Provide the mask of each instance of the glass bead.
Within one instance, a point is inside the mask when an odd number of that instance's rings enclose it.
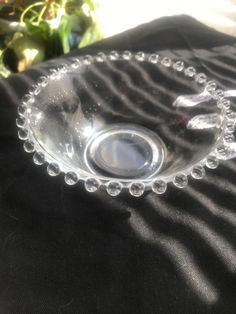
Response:
[[[61,78],[61,74],[60,71],[59,71],[55,69],[51,69],[50,72],[51,72],[50,76],[49,76],[51,80],[59,80]]]
[[[47,167],[47,171],[50,176],[56,176],[60,174],[60,169],[58,164],[53,162],[54,163],[50,163]]]
[[[80,65],[81,67],[81,62],[79,58],[76,58],[71,65],[73,67],[71,68],[77,69]]]
[[[62,66],[60,67],[60,71],[63,75],[64,74],[68,72],[68,65],[66,64],[62,64]]]
[[[31,94],[26,94],[26,95],[22,97],[22,101],[24,105],[26,105],[34,103],[34,96]]]
[[[119,195],[122,190],[123,186],[120,182],[112,181],[108,183],[106,189],[108,194],[112,196],[116,196]]]
[[[224,97],[224,93],[223,90],[218,89],[218,91],[217,89],[214,93],[213,91],[212,97],[217,100],[219,100],[223,98]]]
[[[188,182],[188,180],[187,176],[183,174],[181,174],[177,175],[174,179],[174,182],[173,182],[175,186],[179,188],[183,188],[187,186]]]
[[[184,62],[180,61],[178,61],[173,64],[173,69],[179,72],[183,71],[184,69]]]
[[[216,151],[219,157],[225,159],[226,159],[229,152],[229,151],[228,147],[224,145],[221,145],[217,147]]]
[[[191,174],[193,178],[199,180],[197,179],[202,179],[205,175],[205,170],[203,166],[197,166],[193,168],[191,172]]]
[[[126,60],[130,60],[132,57],[132,53],[129,51],[127,50],[122,53],[122,58]]]
[[[19,115],[24,115],[25,114],[27,110],[27,106],[25,105],[21,105],[19,106],[18,106],[17,110]]]
[[[206,165],[209,169],[216,169],[219,165],[219,160],[214,156],[209,156],[208,158],[207,156]]]
[[[117,60],[119,57],[119,55],[117,51],[111,51],[109,55],[109,58],[112,60]]]
[[[20,140],[26,140],[28,137],[28,130],[27,129],[21,128],[18,132],[18,136]]]
[[[207,78],[207,76],[203,73],[198,73],[197,75],[196,73],[195,80],[196,82],[200,84],[204,84],[206,82]]]
[[[227,133],[233,133],[235,131],[236,125],[234,121],[231,121],[226,124],[226,129]]]
[[[43,165],[45,162],[45,157],[43,153],[41,152],[35,152],[34,157],[33,155],[33,160],[36,165]]]
[[[46,87],[48,84],[48,78],[45,76],[41,76],[38,81],[38,84],[42,86],[42,87]]]
[[[235,138],[233,134],[232,133],[228,133],[224,135],[224,141],[227,143],[233,143],[235,140]]]
[[[85,182],[85,189],[89,192],[93,192],[97,191],[100,185],[100,183],[97,179],[93,178],[88,178]]]
[[[226,99],[222,99],[221,101],[222,105],[225,109],[230,109],[231,105],[231,102],[230,101]]]
[[[32,140],[28,140],[24,142],[24,149],[27,153],[31,153],[34,152],[35,148],[34,149],[34,144]]]
[[[99,54],[98,52],[95,58],[96,61],[99,62],[104,62],[106,60],[106,56],[103,52],[99,52]]]
[[[194,67],[190,66],[191,67],[186,68],[184,72],[186,76],[191,78],[195,76],[196,74],[196,69]]]
[[[21,128],[25,126],[25,118],[22,116],[21,116],[16,119],[16,123],[17,127]]]
[[[217,85],[215,81],[208,81],[206,85],[206,90],[210,93],[211,93],[212,95],[213,91],[214,93],[217,87]]]
[[[165,193],[165,192],[167,188],[167,183],[165,181],[161,180],[157,180],[152,183],[152,188],[153,192],[155,192],[157,194],[161,194]]]
[[[145,53],[140,51],[141,52],[137,52],[135,55],[136,60],[141,61],[141,62],[145,60]]]
[[[235,120],[236,118],[236,113],[233,111],[229,109],[226,111],[226,116],[228,120]]]
[[[67,173],[66,173],[64,178],[66,183],[66,184],[71,185],[75,185],[78,181],[78,177],[76,173],[71,171]]]
[[[83,57],[83,60],[84,64],[88,65],[92,63],[93,61],[93,57],[91,55],[87,55]]]
[[[172,63],[171,59],[167,57],[165,57],[161,60],[161,64],[166,67],[170,67]]]
[[[136,182],[138,183],[132,183],[129,188],[129,191],[131,195],[137,197],[141,196],[144,192],[145,188],[145,185],[142,183]]]
[[[159,59],[159,55],[157,54],[151,54],[148,59],[149,61],[150,62],[154,64],[158,63]]]

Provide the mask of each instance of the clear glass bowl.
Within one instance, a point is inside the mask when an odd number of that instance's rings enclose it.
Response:
[[[218,89],[216,83],[208,79],[204,73],[198,73],[194,67],[187,65],[182,61],[161,57],[157,54],[136,53],[112,51],[106,54],[101,52],[95,55],[84,55],[56,69],[51,69],[49,75],[40,77],[38,81],[23,98],[18,110],[19,116],[16,122],[19,129],[18,136],[24,143],[25,152],[34,153],[33,158],[36,165],[47,164],[48,175],[54,176],[64,173],[65,181],[69,186],[83,180],[87,191],[94,192],[100,187],[105,188],[110,195],[116,196],[125,188],[132,195],[138,197],[151,188],[157,194],[164,193],[170,181],[178,188],[184,188],[188,183],[189,174],[195,179],[202,179],[205,174],[205,166],[212,169],[217,167],[220,159],[233,158],[236,154],[234,135],[236,116],[230,108],[230,101],[225,98],[224,91]]]

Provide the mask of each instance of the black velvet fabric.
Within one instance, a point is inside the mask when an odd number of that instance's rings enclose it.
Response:
[[[213,30],[186,16],[162,18],[58,59],[44,63],[22,74],[0,81],[0,286],[0,314],[100,314],[217,313],[232,314],[236,312],[236,210],[235,206],[236,192],[235,161],[222,162],[217,170],[207,172],[206,179],[199,181],[190,180],[190,185],[184,190],[178,190],[170,185],[166,194],[159,196],[147,192],[144,197],[137,199],[124,194],[113,199],[102,192],[92,194],[85,192],[81,184],[71,187],[65,186],[62,176],[52,178],[47,175],[45,168],[33,165],[31,156],[23,151],[22,143],[17,138],[17,130],[15,126],[16,108],[20,99],[41,73],[47,73],[49,67],[80,53],[94,52],[113,49],[139,51],[159,51],[164,54],[181,58],[217,80],[222,88],[233,89],[235,85],[236,39]]]

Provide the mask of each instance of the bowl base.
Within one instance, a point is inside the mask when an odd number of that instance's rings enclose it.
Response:
[[[141,126],[133,124],[115,124],[104,129],[91,138],[85,151],[85,157],[88,168],[96,175],[108,176],[112,178],[136,179],[143,178],[149,178],[156,174],[162,168],[166,150],[164,143],[158,136],[151,131]]]

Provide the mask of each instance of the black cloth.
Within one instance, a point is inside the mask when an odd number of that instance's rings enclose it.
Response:
[[[217,80],[223,88],[233,89],[235,85],[236,39],[213,30],[186,16],[162,18],[100,42],[92,46],[55,60],[44,63],[22,74],[13,76],[0,82],[0,288],[0,314],[7,314],[60,314],[147,314],[170,313],[221,313],[228,314],[236,312],[236,213],[235,202],[236,192],[235,161],[222,162],[218,170],[208,171],[205,180],[190,180],[190,185],[184,190],[178,190],[170,185],[165,195],[159,196],[149,193],[138,199],[123,194],[115,199],[101,192],[92,194],[85,192],[81,184],[71,187],[65,186],[62,176],[54,178],[48,176],[44,167],[38,167],[32,164],[32,156],[23,151],[22,143],[17,138],[17,130],[15,125],[16,109],[20,99],[41,73],[47,73],[48,68],[78,54],[116,49],[121,50],[128,49],[134,51],[160,51],[164,54],[181,58]]]

